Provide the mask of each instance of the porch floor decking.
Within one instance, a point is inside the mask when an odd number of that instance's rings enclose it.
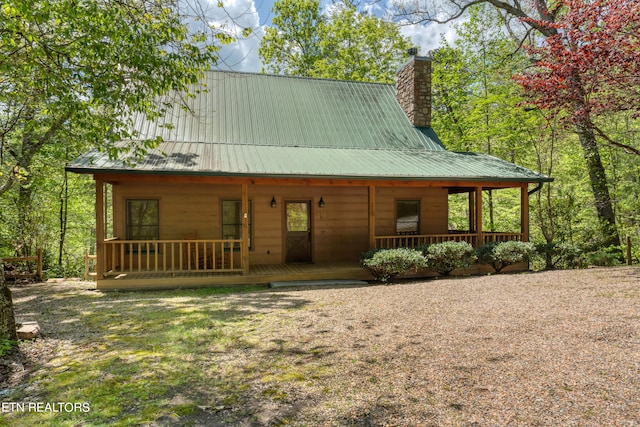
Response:
[[[254,265],[250,266],[248,275],[230,272],[225,273],[187,272],[157,272],[126,274],[98,279],[97,288],[101,290],[116,289],[159,289],[183,287],[197,287],[254,284],[267,284],[274,281],[283,282],[287,281],[345,279],[366,280],[372,280],[370,273],[357,263],[351,262],[344,262],[340,263],[300,264],[284,264]]]

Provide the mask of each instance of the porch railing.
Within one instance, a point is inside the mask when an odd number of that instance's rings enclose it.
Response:
[[[104,241],[104,275],[114,275],[136,273],[177,272],[243,272],[241,249],[242,240],[154,240],[150,241],[142,240],[120,240],[115,238]]]
[[[487,232],[482,234],[481,245],[478,244],[478,234],[469,232],[454,232],[445,234],[415,235],[376,236],[375,239],[376,248],[380,248],[384,249],[405,247],[414,248],[419,246],[440,243],[447,241],[465,241],[475,247],[481,246],[483,244],[491,242],[510,241],[522,241],[524,235],[520,233]]]
[[[491,232],[484,232],[483,235],[483,244],[492,242],[513,241],[524,241],[524,233],[513,233]]]

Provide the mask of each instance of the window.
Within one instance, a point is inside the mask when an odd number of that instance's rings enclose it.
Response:
[[[159,240],[159,204],[158,200],[127,200],[126,205],[127,210],[126,235],[127,240]]]
[[[396,202],[396,235],[406,235],[419,234],[420,202],[416,200],[400,200]]]
[[[242,202],[239,200],[224,200],[222,203],[222,239],[242,239]],[[248,238],[250,250],[252,247],[252,206],[251,201],[249,201],[248,208],[248,224],[249,234]]]

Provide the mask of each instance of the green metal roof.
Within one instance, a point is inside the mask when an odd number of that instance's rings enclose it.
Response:
[[[189,99],[189,110],[174,107],[163,121],[173,124],[170,130],[136,116],[133,121],[141,139],[161,137],[165,141],[135,164],[109,159],[105,153],[92,151],[71,162],[66,169],[80,173],[98,173],[103,172],[164,174],[360,178],[403,179],[452,179],[533,182],[551,181],[548,177],[491,156],[469,153],[447,152],[432,128],[416,128],[411,124],[396,100],[394,86],[390,85],[257,74],[212,71],[206,74],[206,90]]]
[[[424,180],[461,179],[471,181],[506,181],[531,182],[550,181],[548,177],[488,155],[472,153],[457,153],[440,150],[379,150],[300,147],[293,149],[289,147],[253,146],[232,144],[186,143],[165,142],[157,149],[149,153],[146,158],[134,165],[124,165],[121,161],[108,159],[104,154],[93,151],[73,162],[67,169],[74,172],[87,173],[142,173],[188,175],[298,177],[372,179],[401,179]]]
[[[263,146],[387,149],[420,149],[445,150],[432,129],[421,129],[411,126],[406,116],[395,99],[395,89],[392,85],[233,72],[211,72],[206,74],[204,92],[187,101],[190,109],[173,108],[164,120],[176,126],[171,130],[164,129],[140,116],[135,117],[135,128],[140,131],[141,137],[150,139],[160,136],[166,141],[185,142],[200,142]]]

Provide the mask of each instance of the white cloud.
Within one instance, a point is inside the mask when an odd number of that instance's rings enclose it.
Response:
[[[223,0],[223,8],[219,8],[217,0],[208,0],[209,4],[207,15],[210,23],[218,30],[223,31],[237,40],[229,45],[223,45],[218,52],[219,60],[217,66],[220,69],[237,71],[260,72],[261,64],[258,54],[258,48],[264,32],[264,26],[260,24],[260,19],[254,0]],[[245,37],[242,32],[247,28],[251,28],[251,34]]]
[[[428,56],[430,51],[434,50],[441,46],[443,37],[449,44],[453,44],[456,38],[456,34],[454,26],[450,23],[446,24],[439,24],[432,23],[428,24],[417,24],[405,25],[401,27],[401,34],[410,38],[415,46],[419,48],[419,55]]]
[[[393,19],[401,25],[401,34],[408,36],[419,49],[419,54],[425,56],[429,55],[429,52],[436,49],[441,46],[443,38],[449,44],[453,44],[457,38],[455,25],[467,19],[463,16],[455,21],[441,24],[433,22],[411,23],[411,19],[417,19],[426,17],[427,15],[434,16],[438,19],[444,21],[452,14],[452,3],[447,0],[386,0],[385,3],[387,10],[387,17]],[[394,15],[405,6],[409,11],[419,9],[422,10],[415,15]]]

